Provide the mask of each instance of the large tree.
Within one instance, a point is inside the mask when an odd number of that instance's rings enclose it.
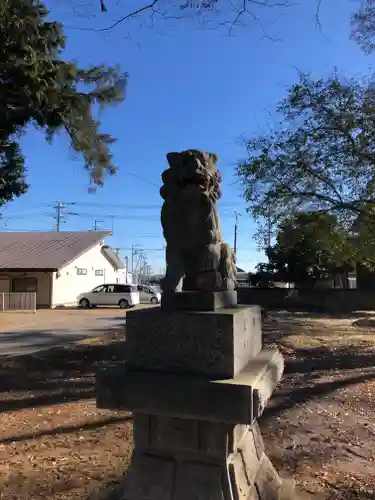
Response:
[[[336,219],[333,215],[322,213],[309,213],[301,212],[280,224],[276,239],[276,244],[266,250],[269,261],[269,265],[274,271],[280,280],[288,282],[293,282],[301,286],[312,286],[321,280],[327,279],[339,274],[345,274],[356,266],[357,247],[353,240],[349,238],[347,233],[341,229]]]
[[[48,13],[44,5],[36,0],[0,0],[0,205],[25,192],[28,188],[25,178],[24,158],[20,149],[19,140],[27,125],[32,124],[44,131],[48,140],[61,130],[68,134],[72,148],[83,156],[84,164],[90,173],[93,184],[102,184],[105,171],[113,174],[116,170],[110,151],[114,138],[100,131],[100,122],[95,117],[97,111],[109,105],[123,101],[126,76],[116,68],[100,66],[84,69],[69,61],[64,61],[61,56],[65,45],[62,27],[59,23],[46,20]]]
[[[326,79],[315,80],[306,75],[301,75],[299,82],[290,88],[286,97],[277,108],[280,120],[275,130],[264,135],[251,138],[246,141],[247,157],[238,164],[237,171],[245,190],[245,198],[254,217],[260,221],[271,218],[276,222],[292,216],[295,211],[319,211],[334,214],[342,223],[346,222],[348,227],[361,215],[364,220],[372,215],[375,204],[375,90],[371,82],[364,83],[353,80],[346,80],[335,74]]]

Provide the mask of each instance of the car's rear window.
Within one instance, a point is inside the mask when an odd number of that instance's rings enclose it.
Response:
[[[119,293],[128,293],[137,292],[137,286],[135,285],[116,285],[116,292]]]

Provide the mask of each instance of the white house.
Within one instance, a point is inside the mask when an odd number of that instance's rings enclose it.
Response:
[[[104,238],[112,234],[107,231],[90,231],[86,232],[0,232],[0,292],[36,292],[36,307],[50,307],[75,305],[78,294],[90,290],[101,283],[120,283],[131,282],[124,264],[109,246],[104,245]]]

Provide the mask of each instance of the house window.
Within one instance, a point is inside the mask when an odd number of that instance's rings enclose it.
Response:
[[[32,292],[37,292],[37,279],[35,278],[16,278],[12,280],[12,291],[17,293]]]
[[[95,276],[104,276],[104,271],[99,269],[97,270],[95,270]]]
[[[77,275],[87,275],[87,268],[77,268]]]

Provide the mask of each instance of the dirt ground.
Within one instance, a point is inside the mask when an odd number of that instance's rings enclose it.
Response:
[[[278,345],[287,359],[284,378],[260,422],[268,453],[278,470],[285,475],[293,475],[302,491],[310,493],[314,499],[373,500],[375,496],[375,366],[375,322],[360,313],[347,317],[329,317],[300,314],[279,313],[270,316],[266,321],[264,332],[265,343]],[[97,498],[112,500],[111,489],[121,478],[129,462],[132,445],[132,430],[131,415],[96,410],[94,398],[94,372],[99,363],[120,359],[124,337],[119,334],[111,334],[99,341],[90,340],[77,345],[12,359],[0,359],[0,500],[82,499]]]
[[[52,328],[75,328],[92,327],[97,326],[97,320],[108,316],[121,319],[127,314],[125,309],[104,307],[102,308],[85,309],[77,308],[47,309],[42,309],[38,310],[34,313],[30,312],[0,312],[0,334],[15,331],[19,332],[39,329]],[[136,306],[140,308],[146,306]]]

